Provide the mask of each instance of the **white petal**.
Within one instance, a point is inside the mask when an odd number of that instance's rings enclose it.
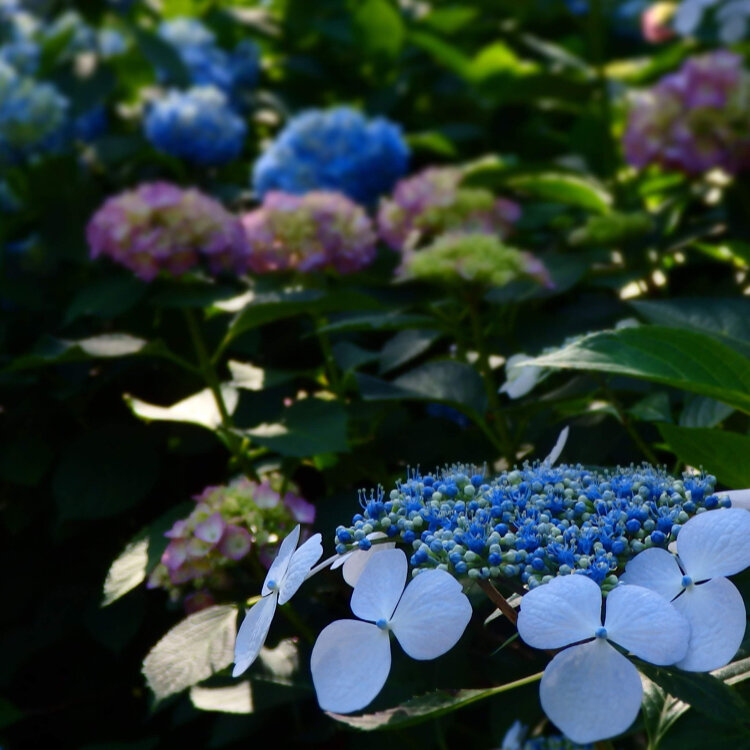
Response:
[[[363,708],[375,698],[385,683],[391,666],[390,639],[387,632],[370,623],[353,620],[339,620],[328,625],[320,634],[314,646],[311,657],[311,673],[319,705],[324,710],[339,713],[349,713]]]
[[[716,494],[723,496],[727,496],[730,500],[732,507],[744,508],[745,509],[750,510],[750,489],[743,489],[717,493]]]
[[[525,366],[521,364],[534,358],[524,354],[516,354],[508,358],[505,365],[506,381],[499,390],[499,392],[505,392],[509,398],[514,399],[520,398],[526,395],[534,388],[541,378],[543,372],[542,368],[533,365]]]
[[[272,590],[268,587],[268,583],[272,581],[279,585],[286,574],[290,561],[298,542],[300,534],[300,525],[298,524],[285,538],[280,545],[279,550],[267,573],[262,590],[262,595],[265,596]]]
[[[350,586],[354,587],[372,555],[385,549],[392,549],[396,547],[395,543],[381,543],[372,546],[369,550],[356,550],[344,561],[343,575],[344,579]],[[385,538],[387,535],[382,532],[374,532],[366,536],[369,540]]]
[[[256,659],[266,639],[276,608],[277,593],[273,591],[270,595],[265,596],[246,612],[246,615],[238,631],[235,643],[234,658],[235,665],[232,674],[234,678],[241,675]]]
[[[627,563],[624,574],[619,578],[622,583],[644,587],[656,592],[669,602],[683,590],[681,583],[683,574],[674,555],[664,549],[653,547],[645,550],[638,554]]]
[[[391,620],[393,633],[406,653],[414,659],[423,660],[436,658],[450,650],[461,637],[472,615],[472,607],[459,582],[444,570],[430,570],[420,573],[408,584]]]
[[[715,577],[732,575],[741,571],[750,566],[750,513],[740,507],[708,511],[695,516],[684,524],[677,538],[677,551],[686,572],[695,582]]]
[[[361,619],[375,622],[382,618],[389,621],[403,592],[408,567],[405,553],[400,548],[379,552],[371,557],[358,580],[351,597],[351,607],[354,614]]]
[[[291,598],[305,579],[313,565],[322,557],[323,549],[321,543],[321,534],[317,533],[303,543],[292,555],[287,571],[280,584],[279,593],[279,604],[283,605]]]
[[[548,466],[552,466],[556,463],[564,448],[569,435],[569,427],[565,426],[561,432],[556,442],[549,455],[544,459],[543,463]]]
[[[337,559],[334,560],[330,567],[332,571],[340,567],[358,551],[356,549],[355,551],[349,552],[342,555],[337,556]]]
[[[562,647],[583,639],[593,637],[596,631],[601,625],[601,615],[602,597],[600,587],[587,577],[575,574],[555,578],[551,581],[530,591],[522,599],[517,625],[519,634],[526,643],[535,648],[552,649]]]
[[[540,696],[542,707],[549,718],[564,734],[576,743],[589,743],[618,735],[630,726],[638,714],[642,696],[642,684],[637,670],[630,662],[603,639],[597,639],[591,642],[571,647],[557,654],[545,669],[540,686]]]
[[[669,602],[658,593],[643,587],[625,584],[617,586],[607,595],[605,625],[608,639],[627,649],[638,657],[657,665],[673,664],[683,658],[686,654],[690,637],[690,627],[687,621]]]
[[[674,601],[675,608],[685,616],[691,627],[691,634],[687,655],[677,666],[687,671],[709,671],[725,665],[734,657],[743,639],[746,626],[746,613],[742,596],[735,586],[725,578],[715,578],[705,583],[692,587]]]

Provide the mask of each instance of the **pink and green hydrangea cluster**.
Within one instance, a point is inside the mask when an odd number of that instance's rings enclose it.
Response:
[[[631,109],[623,141],[624,152],[628,162],[639,169],[652,163],[694,175],[715,168],[734,174],[750,167],[750,77],[740,56],[725,50],[721,50],[687,60],[679,70],[662,78],[655,87],[640,94]]]
[[[253,272],[261,274],[270,272],[294,270],[303,272],[334,270],[342,274],[352,273],[367,267],[374,259],[376,251],[376,236],[370,219],[362,208],[341,193],[314,191],[300,196],[273,191],[266,194],[262,206],[242,218],[249,247],[248,265]]]
[[[414,176],[403,180],[397,184],[392,196],[381,201],[378,214],[378,227],[381,238],[394,250],[399,251],[414,247],[443,233],[458,231],[489,234],[496,234],[503,238],[508,236],[521,214],[520,206],[512,201],[494,196],[489,190],[460,187],[464,174],[459,168],[429,168]]]
[[[86,231],[92,258],[106,256],[129,269],[144,281],[151,281],[162,271],[175,276],[184,274],[204,259],[211,273],[217,274],[223,271],[242,273],[247,267],[248,245],[241,222],[215,200],[195,189],[183,189],[166,181],[143,184],[108,199],[91,218]]]
[[[208,487],[194,498],[196,506],[188,516],[175,522],[164,535],[169,541],[159,563],[150,574],[148,588],[165,588],[175,600],[187,594],[185,605],[192,609],[202,600],[212,600],[212,593],[231,589],[234,583],[232,569],[254,557],[255,563],[268,567],[276,553],[279,541],[297,524],[308,525],[315,520],[315,508],[298,494],[295,487],[285,488],[282,495],[281,478],[273,476],[258,483],[242,478],[225,485]]]

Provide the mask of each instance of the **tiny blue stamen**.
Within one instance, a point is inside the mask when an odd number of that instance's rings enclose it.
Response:
[[[683,588],[687,588],[693,585],[693,582],[691,577],[687,575],[685,575],[682,579],[681,584]]]
[[[277,583],[273,580],[269,580],[267,583],[267,587],[271,590],[275,590],[277,587]]]
[[[379,629],[384,630],[388,630],[390,629],[390,625],[388,621],[384,618],[381,618],[375,622],[376,625]]]
[[[607,637],[607,631],[605,627],[600,627],[595,631],[595,635],[597,638],[601,638],[603,639]]]

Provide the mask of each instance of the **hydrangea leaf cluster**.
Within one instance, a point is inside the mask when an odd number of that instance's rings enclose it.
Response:
[[[173,46],[187,70],[194,85],[216,87],[234,101],[243,90],[254,87],[258,80],[260,72],[260,55],[257,46],[247,39],[238,43],[232,52],[228,52],[217,45],[215,34],[196,18],[177,17],[162,23],[158,30],[159,36]]]
[[[117,263],[128,268],[145,281],[152,281],[161,270],[173,275],[180,275],[195,267],[201,258],[206,261],[212,274],[226,270],[239,273],[246,269],[248,249],[244,230],[240,221],[226,210],[216,201],[195,189],[183,189],[166,182],[145,183],[108,199],[92,217],[86,231],[92,258],[107,256]]]
[[[374,260],[376,252],[376,239],[370,219],[362,208],[340,193],[314,191],[302,196],[273,192],[266,194],[262,206],[242,217],[249,246],[248,265],[253,272],[261,274],[276,271],[296,270],[303,272],[331,269],[343,274],[355,272],[367,266]]]
[[[15,68],[0,62],[0,161],[14,163],[60,149],[65,144],[69,101],[50,83],[40,83],[19,73]]]
[[[252,552],[259,562],[266,567],[270,565],[277,550],[280,538],[296,523],[310,525],[315,519],[315,507],[299,496],[294,488],[280,494],[280,478],[272,477],[258,483],[242,478],[227,485],[209,487],[194,498],[196,506],[188,516],[175,522],[164,535],[170,540],[158,564],[151,573],[148,583],[149,588],[165,588],[174,600],[180,598],[191,590],[216,592],[232,587],[231,571]]]
[[[737,173],[750,166],[750,75],[744,70],[742,58],[725,49],[687,60],[679,70],[662,78],[655,87],[640,94],[631,109],[623,141],[626,160],[636,168],[656,163],[668,169],[676,169],[693,175],[700,174],[712,168],[721,168],[730,173]]]
[[[242,151],[247,131],[247,127],[242,117],[235,112],[225,94],[214,86],[197,86],[186,91],[172,90],[164,97],[153,102],[149,107],[144,120],[144,132],[148,140],[159,150],[202,166],[215,166],[222,165],[238,157]]]
[[[646,548],[664,548],[677,539],[681,526],[699,511],[731,505],[728,497],[714,495],[715,476],[685,474],[680,480],[647,465],[607,471],[590,470],[578,465],[551,466],[546,462],[525,465],[492,478],[462,464],[425,476],[416,470],[385,497],[383,490],[360,496],[361,512],[354,516],[352,525],[336,529],[337,552],[341,555],[352,549],[370,549],[369,533],[382,530],[390,540],[412,547],[411,564],[420,569],[443,569],[454,575],[481,579],[505,579],[533,588],[559,575],[578,573],[589,577],[607,591],[615,585],[627,561]]]
[[[451,285],[461,285],[467,282],[487,286],[503,286],[513,281],[529,277],[544,285],[551,285],[549,276],[542,263],[532,255],[506,245],[496,236],[482,233],[450,233],[440,237],[427,247],[418,251],[408,253],[400,268],[400,275],[436,283]]]
[[[379,234],[392,249],[400,252],[417,246],[446,232],[470,232],[496,234],[503,238],[508,236],[521,214],[520,206],[512,201],[494,196],[486,189],[460,188],[463,172],[460,168],[429,168],[416,175],[398,182],[391,197],[381,200],[377,218]]]
[[[316,190],[337,191],[360,203],[370,204],[390,190],[407,169],[409,151],[399,126],[381,116],[367,120],[360,112],[348,107],[338,107],[330,110],[308,110],[291,119],[255,164],[253,172],[253,188],[261,198],[271,191],[301,194]]]

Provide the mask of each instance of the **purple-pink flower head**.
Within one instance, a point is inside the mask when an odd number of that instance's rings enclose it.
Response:
[[[463,171],[457,168],[429,168],[414,176],[400,181],[397,185],[392,196],[381,201],[378,214],[378,228],[380,235],[391,248],[397,251],[411,249],[444,233],[458,231],[476,233],[497,234],[503,238],[508,236],[521,214],[520,206],[513,201],[493,196],[488,190],[462,187]]]
[[[291,513],[295,521],[302,524],[311,524],[315,521],[316,511],[315,506],[293,492],[287,492],[284,496],[283,503]]]
[[[750,167],[750,75],[744,70],[742,57],[725,50],[722,50],[687,60],[679,70],[662,78],[653,88],[639,94],[631,108],[623,141],[625,156],[630,165],[640,168],[652,163],[691,174],[700,174],[712,168],[721,168],[730,173],[736,173]]]
[[[233,560],[240,560],[250,551],[251,545],[251,537],[248,531],[240,526],[232,525],[228,525],[224,534],[219,544],[219,550],[222,555]]]
[[[299,196],[278,192],[267,193],[261,207],[247,214],[242,218],[249,246],[248,265],[253,272],[260,274],[276,271],[296,270],[303,272],[334,270],[342,274],[353,273],[366,267],[374,260],[376,249],[376,237],[370,220],[364,210],[341,193],[315,191]]]
[[[195,526],[194,536],[213,547],[219,543],[226,528],[226,524],[220,512],[215,512],[206,519]]]
[[[221,204],[195,189],[183,189],[166,182],[144,183],[133,189],[109,198],[92,217],[86,231],[92,259],[105,256],[128,268],[144,281],[152,281],[162,270],[177,277],[195,267],[201,259],[205,260],[211,273],[226,271],[241,273],[246,269],[248,248],[243,228],[239,220],[223,208]]]

